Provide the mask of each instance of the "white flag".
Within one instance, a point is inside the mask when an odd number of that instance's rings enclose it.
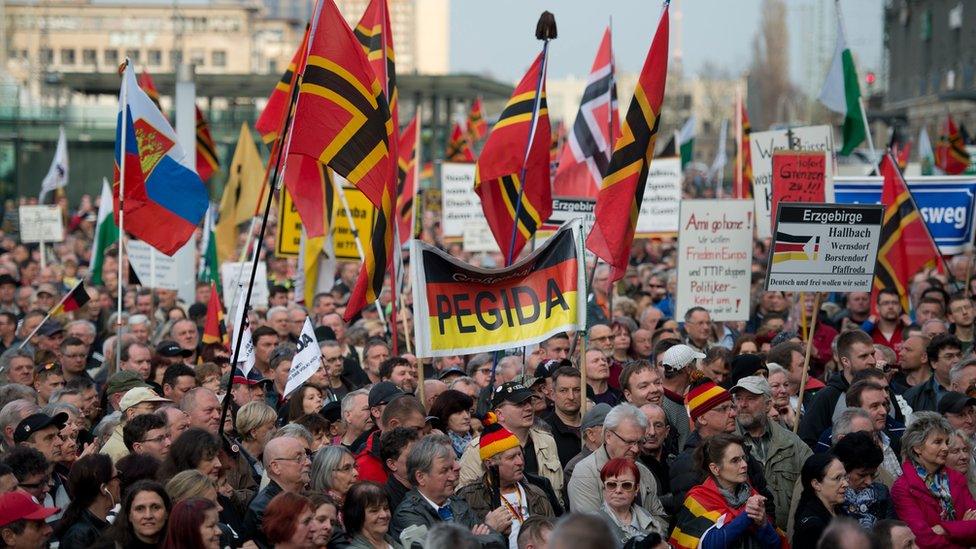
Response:
[[[720,132],[716,154],[709,172],[709,177],[718,182],[718,190],[717,197],[721,199],[721,191],[725,167],[727,162],[726,142],[727,138],[728,119],[723,119]]]
[[[45,198],[48,193],[56,189],[65,187],[68,182],[68,159],[66,139],[63,127],[59,129],[59,136],[55,152],[50,168],[42,183],[39,198],[39,202],[43,203]]]
[[[246,378],[255,364],[254,347],[250,329],[248,323],[245,305],[246,290],[242,285],[238,285],[238,302],[234,312],[232,343],[231,351],[237,350],[237,341],[241,324],[245,325],[237,363]]]
[[[298,351],[292,361],[284,391],[283,398],[287,398],[292,392],[300,386],[322,367],[321,356],[321,351],[316,339],[311,321],[307,316],[296,346]]]

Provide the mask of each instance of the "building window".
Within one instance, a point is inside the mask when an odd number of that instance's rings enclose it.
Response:
[[[130,49],[126,51],[126,56],[129,58],[131,62],[136,63],[140,63],[141,61],[140,50]]]
[[[40,62],[44,64],[49,64],[53,63],[54,56],[53,55],[53,51],[49,48],[41,48],[39,51]]]
[[[64,48],[60,50],[60,63],[63,65],[74,65],[76,60],[75,50],[73,49]]]
[[[198,66],[204,66],[206,58],[204,49],[192,49],[190,52],[190,57],[189,61],[191,65]]]
[[[94,49],[83,49],[83,64],[88,66],[97,65],[97,51]]]
[[[162,54],[161,50],[157,49],[149,49],[147,52],[147,61],[150,66],[154,66],[156,67],[161,66],[162,62]]]
[[[117,49],[105,49],[104,52],[104,60],[106,65],[110,67],[119,65],[119,54]]]
[[[227,62],[227,58],[226,51],[222,50],[214,50],[211,55],[211,65],[215,67],[226,67]]]

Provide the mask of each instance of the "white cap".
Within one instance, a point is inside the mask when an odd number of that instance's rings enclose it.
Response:
[[[706,355],[685,344],[678,344],[671,347],[664,352],[662,360],[662,364],[669,367],[673,370],[681,370],[697,359],[704,359]]]
[[[760,395],[771,396],[771,388],[767,380],[761,376],[748,376],[740,379],[735,386],[731,388],[730,392],[735,393],[735,391],[741,389],[749,392],[755,395]]]
[[[173,401],[159,396],[149,387],[137,387],[127,391],[120,401],[119,405],[120,411],[124,412],[129,408],[145,402],[158,403],[169,403]]]

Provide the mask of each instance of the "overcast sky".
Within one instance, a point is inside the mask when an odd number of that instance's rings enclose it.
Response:
[[[554,11],[560,36],[551,46],[550,77],[558,78],[570,75],[586,76],[603,30],[612,18],[615,55],[619,71],[638,72],[646,54],[661,11],[661,2],[653,0],[548,0],[492,0],[487,2],[456,0],[451,3],[451,71],[485,74],[510,82],[517,80],[539,50],[540,44],[534,37],[535,24],[542,10]],[[698,74],[707,63],[722,67],[735,75],[747,68],[751,59],[753,38],[760,23],[762,0],[681,0],[681,32],[686,74]],[[808,70],[817,48],[816,4],[822,4],[824,40],[819,45],[823,59],[829,59],[834,46],[833,36],[836,25],[832,0],[787,0],[790,36],[791,75],[797,83],[822,70]],[[858,62],[859,72],[880,71],[882,54],[882,0],[840,0],[847,28],[848,42]],[[672,40],[679,24],[672,5]]]

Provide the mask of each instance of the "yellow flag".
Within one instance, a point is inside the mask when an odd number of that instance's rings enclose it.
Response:
[[[251,220],[254,215],[261,196],[264,177],[264,167],[259,153],[247,124],[243,122],[229,171],[229,175],[224,190],[219,209],[219,220],[215,228],[218,257],[220,261],[236,261],[236,255],[238,239],[238,225]]]

